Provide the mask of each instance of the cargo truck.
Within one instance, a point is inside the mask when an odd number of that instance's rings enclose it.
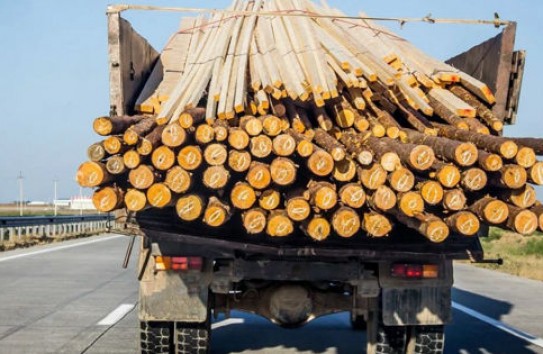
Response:
[[[482,229],[476,237],[451,236],[442,244],[433,244],[404,228],[396,228],[390,237],[381,239],[357,238],[339,241],[309,242],[293,236],[286,240],[246,235],[243,229],[233,224],[227,231],[218,232],[199,224],[187,224],[180,221],[172,208],[140,212],[136,215],[117,215],[126,222],[122,233],[141,236],[138,266],[140,339],[142,353],[206,353],[210,350],[211,320],[219,314],[229,315],[234,310],[244,311],[265,317],[275,324],[287,328],[299,327],[320,316],[340,312],[349,312],[353,329],[367,331],[367,348],[352,348],[356,352],[379,353],[442,353],[444,349],[444,327],[452,320],[451,293],[454,281],[453,261],[494,262],[498,260],[485,260],[479,237],[485,237],[489,229]],[[110,92],[110,115],[133,114],[135,101],[160,55],[121,15],[126,6],[108,7]],[[516,24],[512,22],[496,36],[447,62],[488,84],[496,92],[497,102],[493,110],[507,125],[515,122],[525,56],[524,51],[514,51]]]

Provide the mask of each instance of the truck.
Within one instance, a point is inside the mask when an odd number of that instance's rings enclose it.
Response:
[[[247,237],[242,229],[234,227],[219,232],[186,224],[176,218],[173,208],[147,210],[136,214],[118,214],[116,219],[124,221],[124,228],[116,231],[141,238],[138,261],[140,341],[141,353],[206,353],[210,350],[211,320],[219,314],[229,315],[233,309],[263,316],[278,326],[294,329],[324,315],[341,312],[349,312],[353,329],[367,331],[367,353],[377,354],[392,353],[442,353],[444,349],[444,328],[452,319],[451,293],[454,281],[453,260],[467,260],[474,262],[500,262],[485,259],[479,238],[488,234],[488,228],[482,228],[476,237],[461,237],[452,234],[444,243],[433,244],[404,228],[395,228],[396,237],[377,239],[328,240],[320,243],[307,243],[293,237],[287,242],[270,238]],[[160,54],[120,15],[130,7],[120,5],[107,8],[108,24],[110,107],[111,115],[133,114],[135,101]],[[515,121],[526,53],[514,50],[516,26],[512,21],[496,36],[447,61],[489,85],[498,97],[493,112],[508,125]]]

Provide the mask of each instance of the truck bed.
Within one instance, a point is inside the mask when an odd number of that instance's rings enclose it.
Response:
[[[373,238],[361,232],[350,238],[342,238],[332,234],[324,241],[316,242],[298,230],[290,236],[273,238],[265,235],[247,235],[240,225],[240,221],[230,220],[227,226],[218,230],[197,222],[191,223],[181,222],[172,207],[160,210],[151,209],[137,214],[137,221],[144,234],[152,241],[171,242],[184,244],[200,254],[211,254],[215,256],[228,257],[241,254],[248,256],[261,254],[265,255],[311,257],[350,257],[371,260],[397,259],[403,257],[416,257],[454,259],[481,259],[483,255],[479,237],[467,237],[452,233],[443,243],[438,244],[432,243],[416,232],[402,227],[396,227],[388,237],[380,238]]]

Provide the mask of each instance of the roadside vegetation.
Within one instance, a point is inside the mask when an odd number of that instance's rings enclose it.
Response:
[[[537,233],[531,236],[524,236],[508,231],[497,228],[491,228],[487,238],[481,238],[481,242],[485,253],[485,257],[489,259],[503,258],[504,264],[500,266],[496,265],[481,264],[477,266],[495,270],[527,278],[543,281],[543,234]]]

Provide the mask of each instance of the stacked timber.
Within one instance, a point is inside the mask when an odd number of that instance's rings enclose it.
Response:
[[[182,222],[199,222],[216,229],[232,221],[244,226],[247,235],[266,234],[272,237],[284,237],[301,230],[311,239],[320,241],[331,237],[386,237],[397,224],[415,230],[430,242],[441,243],[452,233],[468,237],[477,235],[482,223],[507,228],[526,235],[543,228],[543,209],[531,184],[543,185],[543,163],[535,157],[543,152],[543,138],[502,138],[503,123],[490,110],[496,99],[484,83],[423,53],[408,42],[384,28],[363,19],[344,19],[339,11],[320,7],[306,0],[235,1],[228,12],[218,12],[209,18],[183,19],[180,30],[172,37],[137,101],[134,115],[101,117],[94,120],[93,129],[104,139],[88,148],[89,160],[80,166],[76,178],[83,187],[97,188],[92,199],[97,209],[107,212],[122,208],[134,213],[150,208],[173,208]]]

